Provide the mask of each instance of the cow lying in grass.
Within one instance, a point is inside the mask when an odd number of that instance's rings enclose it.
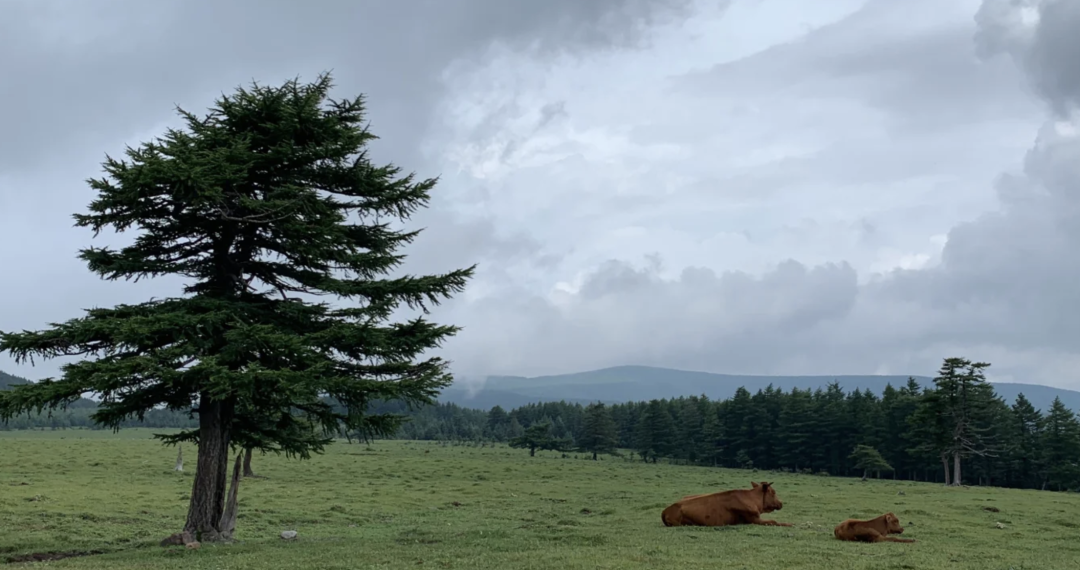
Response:
[[[665,526],[721,526],[747,524],[791,527],[791,523],[782,523],[760,518],[761,514],[780,510],[783,506],[771,483],[764,482],[760,483],[752,482],[752,489],[732,490],[714,493],[686,496],[662,511],[662,521]]]
[[[889,512],[873,519],[865,520],[847,519],[834,528],[834,535],[838,540],[868,542],[888,542],[915,543],[914,539],[902,539],[887,535],[894,534],[902,534],[904,530],[895,514]]]

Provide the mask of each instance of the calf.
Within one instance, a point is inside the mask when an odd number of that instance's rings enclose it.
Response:
[[[914,539],[904,539],[888,536],[892,534],[902,534],[904,530],[895,514],[889,512],[873,519],[865,520],[848,519],[842,522],[834,528],[834,535],[838,540],[868,542],[885,542],[915,543]]]

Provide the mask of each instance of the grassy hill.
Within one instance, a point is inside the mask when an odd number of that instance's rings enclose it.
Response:
[[[444,391],[439,400],[485,409],[497,404],[507,408],[538,401],[587,401],[624,402],[704,394],[713,399],[728,399],[742,385],[753,393],[770,385],[785,390],[822,388],[835,380],[845,391],[868,390],[880,395],[888,383],[898,387],[907,383],[908,375],[784,376],[730,375],[641,366],[621,366],[580,373],[537,377],[489,376],[482,389],[473,394],[463,385],[455,385]],[[1033,384],[993,383],[996,392],[1011,404],[1021,391],[1037,408],[1047,410],[1055,397],[1059,397],[1071,410],[1080,411],[1080,392]],[[922,386],[932,385],[931,377],[914,376]]]
[[[338,442],[305,463],[272,455],[256,457],[256,471],[269,478],[242,480],[237,543],[190,550],[160,548],[157,541],[183,526],[194,469],[193,449],[184,445],[185,472],[171,471],[177,451],[150,438],[155,429],[119,432],[0,432],[0,508],[5,522],[0,538],[0,565],[38,553],[101,552],[51,563],[49,567],[160,570],[318,568],[591,570],[595,569],[726,568],[752,570],[868,569],[985,570],[1031,568],[1063,570],[1077,567],[1075,512],[1080,508],[1080,495],[983,487],[955,488],[906,481],[870,480],[656,464],[605,457],[600,462],[552,452],[529,453],[501,446],[471,447],[422,442],[379,441],[369,446]],[[765,518],[792,523],[793,527],[666,528],[660,521],[661,509],[685,494],[749,487],[750,481],[772,480],[785,506]],[[847,517],[870,518],[888,511],[897,514],[914,544],[854,544],[834,540],[832,527]],[[294,542],[279,539],[283,529],[300,533]]]

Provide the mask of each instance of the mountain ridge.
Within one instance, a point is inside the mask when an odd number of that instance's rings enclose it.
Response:
[[[880,396],[887,384],[899,389],[911,377],[924,387],[932,384],[932,377],[911,375],[807,375],[799,376],[723,374],[646,366],[623,365],[582,372],[532,377],[518,376],[487,376],[481,388],[474,388],[466,381],[458,381],[442,391],[436,400],[471,408],[487,410],[497,405],[509,409],[540,402],[563,401],[582,404],[594,402],[616,403],[705,395],[712,399],[728,399],[741,386],[754,393],[769,386],[789,392],[793,388],[815,390],[835,381],[847,392],[868,389]],[[996,392],[1010,405],[1021,392],[1038,409],[1046,411],[1056,396],[1070,409],[1080,413],[1080,391],[1033,384],[992,382]],[[31,381],[0,371],[0,390]],[[93,405],[91,399],[77,404]]]
[[[529,403],[550,401],[585,402],[601,401],[607,403],[672,398],[704,394],[712,399],[728,399],[741,385],[752,393],[771,385],[788,393],[792,388],[811,389],[824,388],[835,380],[846,392],[868,389],[880,396],[887,384],[899,389],[912,377],[923,387],[932,385],[932,377],[917,375],[751,375],[726,374],[634,365],[623,365],[576,373],[532,377],[516,376],[488,376],[481,387],[477,388],[463,382],[457,382],[443,391],[438,400],[468,407],[489,408],[494,405],[513,407]],[[1080,391],[1071,390],[1035,384],[992,382],[995,391],[1011,405],[1020,392],[1038,409],[1047,410],[1056,396],[1071,410],[1080,411]]]

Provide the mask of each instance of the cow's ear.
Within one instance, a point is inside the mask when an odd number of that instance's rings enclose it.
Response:
[[[759,482],[751,481],[752,487],[755,489],[759,488],[760,486]]]

